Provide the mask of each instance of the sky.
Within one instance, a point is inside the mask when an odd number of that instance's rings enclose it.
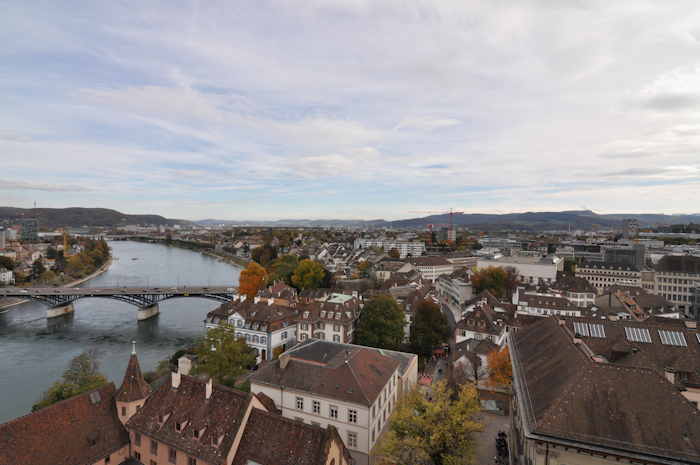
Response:
[[[0,0],[0,205],[23,207],[101,207],[187,219],[406,218],[449,210],[492,213],[589,209],[602,213],[625,212],[695,213],[700,211],[700,1],[616,0],[405,0],[105,1],[97,2]]]

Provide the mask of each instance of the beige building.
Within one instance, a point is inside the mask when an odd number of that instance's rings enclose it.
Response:
[[[600,264],[587,264],[585,265],[577,266],[575,273],[576,277],[586,279],[596,290],[597,294],[602,294],[605,289],[615,285],[620,286],[628,286],[641,287],[642,283],[642,271],[630,267],[616,266],[612,266]]]
[[[369,461],[369,453],[376,443],[402,393],[413,388],[417,381],[417,355],[317,340],[309,340],[292,350],[286,352],[276,361],[262,368],[251,377],[251,393],[267,395],[281,409],[283,416],[308,424],[325,428],[331,426],[338,432],[358,465],[366,465]]]

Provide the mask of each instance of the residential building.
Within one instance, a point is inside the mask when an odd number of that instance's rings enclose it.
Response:
[[[424,256],[420,257],[412,257],[407,261],[416,268],[424,280],[435,281],[440,275],[451,274],[454,270],[454,265],[445,258],[440,256]]]
[[[693,312],[692,298],[694,290],[700,286],[700,257],[686,255],[682,256],[668,255],[662,258],[655,267],[656,288],[655,293],[663,296],[674,305],[676,309],[682,312],[687,316],[700,321],[700,314]]]
[[[298,341],[304,341],[310,339],[316,339],[347,343],[352,342],[356,322],[359,317],[360,309],[360,303],[357,297],[350,295],[334,293],[322,301],[312,301],[299,306],[298,327]]]
[[[15,284],[15,281],[14,272],[3,267],[0,267],[0,285],[11,285]]]
[[[373,276],[379,281],[384,281],[390,279],[394,274],[401,273],[406,273],[411,271],[415,268],[409,263],[400,261],[388,260],[382,260],[373,266],[372,271]]]
[[[586,309],[576,305],[566,298],[562,296],[549,293],[543,293],[531,291],[529,292],[519,286],[513,294],[513,304],[517,305],[517,312],[521,314],[540,316],[549,316],[553,315],[562,316],[586,316]]]
[[[576,277],[586,279],[596,290],[598,294],[602,294],[605,289],[614,285],[641,287],[641,270],[625,266],[612,266],[601,264],[588,263],[576,267],[575,274]]]
[[[556,256],[538,257],[515,256],[511,257],[480,258],[477,263],[477,268],[498,267],[514,269],[517,273],[520,282],[537,285],[539,282],[550,284],[555,282],[557,277],[557,272],[563,272],[564,260]]]
[[[401,259],[405,258],[408,256],[416,257],[424,254],[426,249],[424,241],[412,241],[396,240],[385,238],[377,238],[373,239],[367,238],[357,238],[354,242],[354,247],[355,249],[376,247],[388,252],[393,249],[398,250]]]
[[[613,286],[605,290],[603,295],[597,297],[595,303],[599,315],[608,319],[622,319],[645,320],[654,315],[679,318],[680,314],[674,311],[674,306],[662,296],[649,293],[644,289],[640,287],[618,286]]]
[[[656,319],[652,323],[578,318],[572,319],[543,318],[537,323],[509,335],[509,345],[513,369],[513,399],[509,445],[511,463],[528,464],[565,464],[598,465],[626,463],[663,464],[700,464],[700,424],[697,403],[699,398],[700,348],[697,331],[676,320]]]
[[[461,319],[457,322],[455,332],[455,342],[459,343],[468,339],[488,340],[498,345],[504,344],[508,330],[508,326],[515,316],[515,305],[501,302],[487,291],[483,292],[464,305],[464,311]]]
[[[594,305],[596,296],[596,289],[584,278],[567,275],[560,278],[550,286],[551,290],[558,292],[572,303],[578,307],[585,308]]]
[[[456,321],[460,318],[462,310],[462,306],[468,301],[473,298],[473,289],[470,277],[470,273],[467,269],[461,268],[448,275],[440,275],[435,282],[435,286],[440,303],[454,315]]]
[[[225,322],[234,328],[236,336],[244,338],[249,346],[255,349],[258,363],[272,358],[295,344],[297,339],[297,323],[299,314],[296,307],[275,304],[275,298],[263,299],[256,296],[252,301],[244,296],[235,296],[232,301],[222,305],[209,313],[205,322],[206,328],[214,328]]]
[[[324,427],[331,426],[337,430],[358,465],[369,464],[369,454],[386,425],[401,394],[413,388],[417,380],[417,355],[346,344],[317,340],[308,340],[281,355],[279,359],[263,367],[251,376],[251,393],[267,395],[282,411],[282,415],[304,423]]]

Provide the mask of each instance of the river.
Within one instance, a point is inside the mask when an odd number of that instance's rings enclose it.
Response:
[[[0,423],[29,412],[32,406],[54,381],[58,380],[72,358],[89,349],[96,349],[99,355],[100,371],[119,387],[131,350],[131,341],[135,339],[142,371],[153,370],[157,363],[190,343],[203,334],[203,321],[207,313],[221,304],[206,299],[184,298],[167,301],[160,304],[161,314],[153,319],[137,322],[135,306],[109,299],[91,298],[76,301],[74,315],[51,320],[45,318],[46,306],[36,302],[29,302],[0,312]],[[146,286],[209,285],[214,286],[237,285],[240,269],[192,251],[169,247],[164,245],[117,241],[110,243],[114,260],[109,270],[86,283],[80,287]]]

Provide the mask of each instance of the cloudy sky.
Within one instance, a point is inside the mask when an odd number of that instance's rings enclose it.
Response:
[[[403,218],[451,208],[465,212],[588,209],[600,212],[700,212],[700,1],[616,0],[330,0],[29,2],[0,0],[0,205],[32,207],[101,206],[132,213],[155,213],[187,219],[368,218]]]

